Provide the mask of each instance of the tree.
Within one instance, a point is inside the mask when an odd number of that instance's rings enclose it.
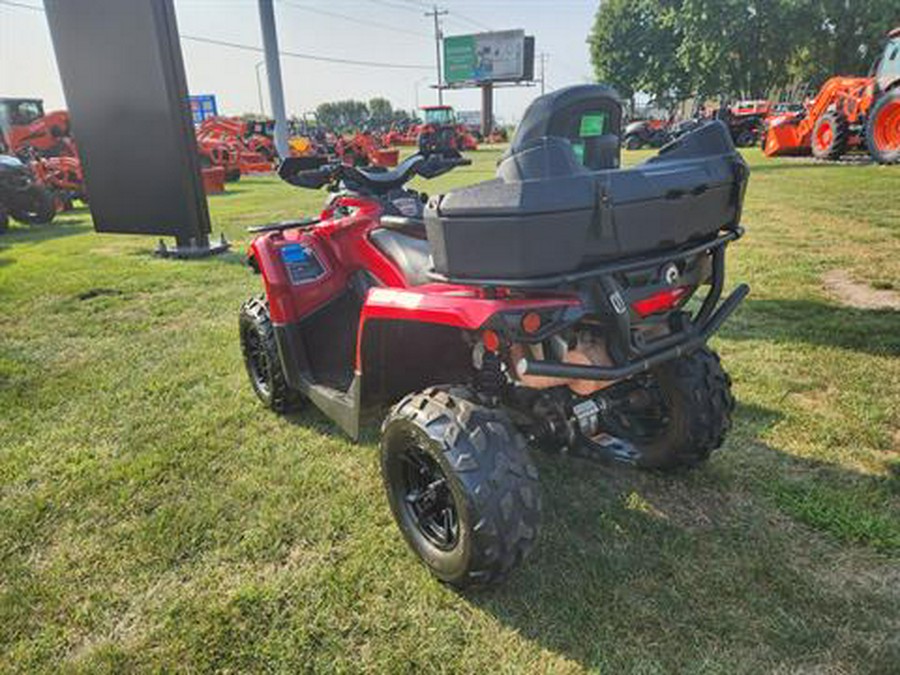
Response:
[[[380,124],[388,122],[392,119],[392,115],[393,111],[391,102],[384,98],[378,97],[370,100],[368,106],[369,117],[371,121]]]
[[[763,98],[771,88],[787,85],[791,76],[788,64],[802,37],[796,28],[803,23],[803,11],[809,7],[810,1],[782,0],[683,0],[675,18],[682,39],[677,51],[679,60],[690,76],[691,87],[699,96],[722,95],[750,98]]]
[[[676,100],[686,95],[687,74],[677,59],[677,50],[680,43],[679,29],[673,18],[680,3],[663,0],[603,0],[598,10],[593,28],[587,39],[597,80],[613,85],[622,96],[631,99],[636,91],[643,91],[663,100]]]
[[[900,0],[817,0],[810,21],[806,27],[811,35],[807,45],[808,53],[806,76],[817,83],[832,75],[863,75],[867,73],[872,63],[881,50],[881,44],[886,32],[900,24]]]

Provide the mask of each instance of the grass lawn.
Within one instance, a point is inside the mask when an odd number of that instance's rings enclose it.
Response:
[[[739,404],[728,444],[700,471],[667,476],[539,454],[545,503],[543,532],[532,557],[499,589],[462,596],[435,582],[408,552],[385,504],[378,468],[376,424],[354,446],[315,410],[284,419],[262,410],[246,382],[237,341],[237,308],[260,284],[241,263],[249,226],[317,211],[324,195],[290,188],[271,178],[248,178],[210,201],[214,227],[235,242],[235,252],[209,260],[181,262],[153,258],[154,238],[94,234],[86,209],[63,216],[50,226],[13,228],[0,245],[0,671],[113,672],[144,671],[466,673],[523,672],[900,673],[900,311],[848,308],[824,290],[822,275],[841,269],[857,284],[900,290],[900,167],[846,166],[766,159],[751,149],[752,173],[744,220],[749,234],[729,250],[729,281],[749,281],[753,294],[713,342],[732,376]],[[433,182],[431,192],[489,177],[498,151],[477,152],[475,164]]]

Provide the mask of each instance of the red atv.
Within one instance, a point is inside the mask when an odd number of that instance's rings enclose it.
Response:
[[[356,439],[362,409],[393,403],[382,425],[381,467],[388,500],[408,544],[439,579],[459,587],[496,583],[523,559],[536,540],[541,508],[537,472],[527,450],[530,445],[651,468],[696,466],[724,441],[734,405],[729,378],[706,342],[748,293],[742,284],[722,304],[725,246],[743,234],[739,224],[748,171],[722,123],[710,121],[638,167],[619,169],[620,102],[614,92],[599,85],[581,85],[541,96],[529,107],[495,179],[431,198],[403,186],[414,176],[432,178],[469,161],[437,154],[412,156],[390,171],[331,164],[311,167],[311,158],[286,159],[280,177],[295,186],[332,190],[318,219],[260,227],[249,253],[249,263],[262,277],[267,295],[244,303],[240,313],[240,341],[252,387],[266,406],[283,413],[310,401]],[[701,285],[707,292],[692,302]]]

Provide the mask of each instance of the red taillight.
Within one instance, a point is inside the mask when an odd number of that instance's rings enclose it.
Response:
[[[486,349],[491,352],[498,352],[500,345],[500,339],[497,333],[492,330],[487,330],[482,333],[482,341]]]
[[[523,317],[521,321],[521,326],[523,331],[528,334],[533,334],[538,332],[542,324],[541,316],[535,312],[528,312]]]
[[[684,297],[690,292],[690,286],[679,286],[669,289],[665,289],[631,304],[632,308],[641,318],[660,312],[666,311],[671,309]]]

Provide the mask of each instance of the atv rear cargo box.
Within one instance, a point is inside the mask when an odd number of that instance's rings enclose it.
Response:
[[[725,125],[712,121],[662,148],[657,156],[630,169],[593,169],[583,164],[570,139],[548,135],[516,148],[500,164],[497,178],[431,199],[424,217],[436,272],[451,278],[503,278],[518,279],[570,272],[607,261],[663,250],[713,237],[720,229],[738,226],[749,169],[734,147]],[[617,166],[617,160],[604,166]]]

